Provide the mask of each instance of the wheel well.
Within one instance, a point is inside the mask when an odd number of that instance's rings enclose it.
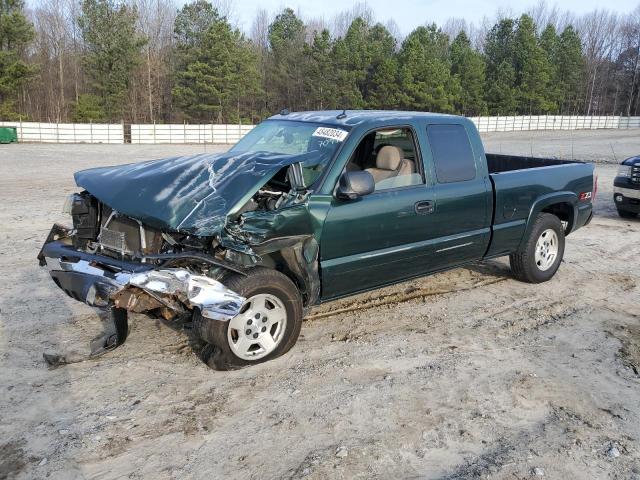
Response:
[[[571,204],[564,202],[550,205],[542,209],[541,213],[547,213],[552,214],[558,217],[563,223],[565,234],[569,234],[573,228],[574,218],[574,208]]]
[[[311,263],[306,263],[302,254],[302,249],[285,249],[263,256],[263,263],[267,268],[271,268],[280,272],[287,276],[296,286],[300,292],[305,307],[316,303],[320,289],[320,283],[317,265],[317,260]]]

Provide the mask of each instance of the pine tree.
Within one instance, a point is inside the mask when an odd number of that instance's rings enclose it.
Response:
[[[271,109],[276,111],[286,108],[292,110],[303,109],[308,100],[304,91],[305,80],[304,73],[306,69],[305,60],[305,30],[303,21],[297,17],[292,9],[287,8],[276,17],[269,27],[268,37],[270,49],[270,60],[265,81],[265,88],[270,94],[268,104]]]
[[[486,113],[487,105],[484,99],[485,91],[485,64],[481,54],[480,54],[471,47],[471,43],[465,32],[460,32],[453,42],[450,49],[451,63],[451,74],[459,82],[460,90],[454,101],[457,112],[466,115],[481,115]]]
[[[370,63],[368,43],[369,39],[369,27],[364,19],[357,17],[351,23],[344,37],[337,39],[334,45],[333,56],[336,74],[336,85],[339,85],[337,104],[337,108],[355,109],[364,108],[366,104],[364,96],[366,88],[367,74],[367,69]]]
[[[454,93],[459,87],[456,80],[451,77],[448,55],[448,36],[438,29],[435,24],[427,27],[418,27],[404,40],[399,55],[399,78],[401,87],[400,98],[400,106],[407,109],[428,111],[449,112],[454,110]]]
[[[485,97],[490,113],[494,115],[506,115],[515,113],[517,108],[516,97],[514,57],[515,20],[507,18],[501,20],[488,32],[485,43],[486,78]]]
[[[517,102],[516,95],[517,91],[514,87],[516,75],[513,66],[505,59],[497,68],[492,78],[491,82],[487,82],[487,92],[486,96],[489,110],[492,115],[512,115],[517,113]]]
[[[555,80],[558,86],[560,111],[566,114],[575,114],[578,110],[582,102],[585,80],[585,61],[580,36],[572,26],[569,26],[564,29],[559,38],[554,63],[556,70]]]
[[[366,47],[369,52],[368,57],[368,63],[365,67],[366,71],[364,84],[362,88],[362,93],[366,106],[373,109],[392,109],[398,102],[398,78],[397,74],[398,66],[395,53],[396,45],[396,40],[385,26],[376,24],[368,31]]]
[[[141,49],[146,41],[138,35],[136,28],[137,12],[134,8],[114,0],[83,0],[81,16],[78,20],[85,45],[83,61],[90,83],[91,92],[95,95],[105,118],[109,120],[121,119],[125,113],[125,104],[134,68],[140,63]]]
[[[324,109],[335,108],[335,81],[334,77],[335,73],[332,55],[333,43],[328,30],[324,29],[320,33],[316,33],[311,46],[307,47],[305,51],[307,59],[307,72],[305,76],[306,82],[306,89],[309,93],[310,109]]]
[[[36,68],[32,65],[28,65],[23,59],[28,46],[35,36],[32,24],[26,18],[24,14],[24,3],[20,0],[0,0],[0,119],[11,119],[17,117],[15,102],[18,93],[23,85],[35,74]]]
[[[195,3],[186,5],[176,18],[175,24],[177,68],[175,75],[175,84],[172,92],[175,104],[188,120],[207,122],[237,122],[250,116],[251,103],[247,100],[259,93],[259,77],[257,69],[257,58],[254,51],[238,30],[234,30],[225,18],[221,17],[213,7],[200,0]],[[193,15],[197,10],[204,15]]]
[[[548,112],[554,110],[553,94],[550,89],[551,83],[551,68],[548,60],[536,37],[536,29],[532,17],[523,14],[518,21],[514,39],[514,65],[516,76],[516,86],[518,90],[518,111],[522,114],[536,114]]]

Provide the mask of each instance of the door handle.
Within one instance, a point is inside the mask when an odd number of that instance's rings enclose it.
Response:
[[[428,200],[424,201],[422,201],[415,203],[414,209],[415,209],[416,214],[430,214],[434,212],[435,204],[435,202]]]

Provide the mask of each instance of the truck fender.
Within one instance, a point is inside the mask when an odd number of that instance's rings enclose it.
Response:
[[[567,205],[569,209],[567,221],[568,223],[565,234],[569,234],[573,228],[577,221],[578,208],[576,208],[578,201],[578,197],[576,193],[569,191],[561,191],[547,194],[540,197],[532,204],[528,217],[525,230],[519,246],[521,249],[531,233],[535,220],[539,213],[556,205],[562,204]]]

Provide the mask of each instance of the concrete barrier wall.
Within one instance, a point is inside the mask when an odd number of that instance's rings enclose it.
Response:
[[[97,124],[55,123],[25,122],[0,122],[0,126],[16,126],[19,142],[52,143],[99,143],[120,144],[124,143],[124,129],[122,124]]]
[[[186,124],[131,124],[131,144],[200,144],[204,143],[215,144],[233,144],[240,140],[243,136],[253,128],[253,125],[237,125],[215,124],[194,125]]]
[[[99,124],[20,122],[0,122],[0,126],[13,126],[17,128],[18,142],[53,143],[166,144],[234,144],[254,127],[251,125],[209,124],[194,125],[186,124]],[[545,130],[616,129],[625,129],[640,128],[640,117],[604,116],[516,116],[470,117],[480,132],[499,132]]]
[[[470,117],[480,132],[497,132],[520,131],[547,130],[571,130],[594,129],[619,129],[640,128],[640,117],[604,116],[565,116],[549,115],[547,116],[508,116],[486,117]]]

